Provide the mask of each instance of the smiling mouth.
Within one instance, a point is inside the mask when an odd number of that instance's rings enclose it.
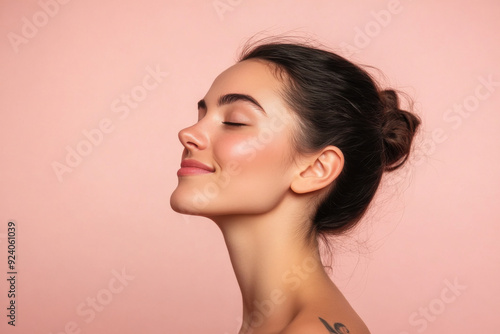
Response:
[[[177,172],[177,176],[181,176],[196,175],[212,173],[216,170],[212,167],[208,166],[201,162],[197,160],[193,159],[185,159],[181,161],[181,167]]]
[[[181,167],[177,172],[177,176],[182,176],[195,175],[213,173],[213,172],[208,170],[196,167],[190,167],[192,166],[188,167]]]

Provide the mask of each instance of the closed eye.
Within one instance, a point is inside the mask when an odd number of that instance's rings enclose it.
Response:
[[[225,122],[221,122],[224,124],[230,126],[237,126],[235,127],[245,126],[246,124],[241,123]]]

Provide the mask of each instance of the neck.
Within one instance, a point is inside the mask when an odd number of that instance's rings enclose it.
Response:
[[[240,333],[249,333],[267,330],[278,330],[290,322],[307,293],[308,288],[312,285],[305,283],[314,279],[315,285],[330,281],[322,266],[316,240],[307,240],[299,227],[307,223],[302,217],[304,211],[293,210],[297,205],[287,205],[283,202],[278,207],[262,215],[236,216],[226,216],[213,219],[221,229],[227,246],[233,267],[242,294],[243,306],[243,323]]]

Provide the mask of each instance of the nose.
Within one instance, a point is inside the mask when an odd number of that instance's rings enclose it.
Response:
[[[183,129],[179,131],[178,135],[179,139],[183,146],[189,150],[196,150],[194,149],[202,150],[206,148],[208,143],[208,138],[206,133],[199,127],[199,123]]]

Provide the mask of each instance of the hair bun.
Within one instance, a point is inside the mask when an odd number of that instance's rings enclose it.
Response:
[[[381,90],[380,95],[383,106],[383,112],[385,117],[382,126],[382,134],[384,143],[385,171],[392,171],[402,166],[407,159],[410,152],[412,142],[417,129],[421,122],[419,117],[409,111],[401,110],[399,104],[398,94],[393,90]]]

